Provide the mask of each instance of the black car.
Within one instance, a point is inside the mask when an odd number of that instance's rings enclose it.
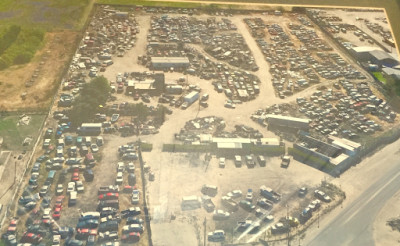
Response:
[[[137,217],[131,216],[126,219],[126,224],[143,224],[144,222],[144,220],[136,216]]]
[[[257,205],[261,207],[262,208],[266,209],[270,209],[273,205],[272,203],[265,198],[262,198],[257,201]]]
[[[138,207],[129,207],[131,208],[121,211],[121,214],[124,219],[125,218],[131,216],[135,216],[141,214],[141,209]]]
[[[83,245],[83,241],[77,240],[68,240],[65,245],[68,246],[81,246]]]

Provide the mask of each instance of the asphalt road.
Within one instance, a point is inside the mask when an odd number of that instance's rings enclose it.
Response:
[[[317,246],[323,246],[327,245],[332,246],[362,245],[364,246],[375,245],[373,235],[373,223],[377,215],[385,204],[400,188],[400,155],[398,150],[396,153],[389,151],[393,148],[384,149],[368,160],[366,164],[389,163],[393,163],[379,179],[366,188],[364,192],[352,202],[343,208],[343,210],[331,221],[319,229],[319,233],[312,239],[302,245]],[[400,141],[395,141],[395,146]],[[362,179],[361,175],[359,178]]]

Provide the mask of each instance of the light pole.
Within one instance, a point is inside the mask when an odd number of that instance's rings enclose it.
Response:
[[[287,212],[286,221],[287,231],[288,229],[287,236],[287,245],[290,246],[290,231],[289,216],[289,208],[288,204],[286,204]]]
[[[343,206],[344,198],[342,198],[341,204],[341,208],[343,208]],[[340,191],[343,192],[341,188],[341,183],[340,186]]]

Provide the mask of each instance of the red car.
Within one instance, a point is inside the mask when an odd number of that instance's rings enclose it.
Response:
[[[65,196],[58,196],[55,202],[55,208],[61,208],[62,206],[63,201],[64,197]]]
[[[21,243],[25,243],[38,244],[42,241],[42,237],[38,234],[30,233],[26,232],[21,239]]]
[[[71,181],[79,181],[79,173],[78,172],[74,172],[71,178]]]
[[[50,226],[54,224],[54,220],[52,219],[43,219],[42,222],[45,226]]]
[[[61,209],[63,208],[59,207],[58,207],[54,208],[53,216],[52,214],[53,219],[59,219],[61,215]]]
[[[102,194],[98,196],[99,200],[111,200],[118,199],[119,195],[119,193],[105,193],[107,194]]]
[[[122,235],[121,240],[124,242],[136,242],[140,240],[140,233],[138,232],[129,232],[131,233],[124,234]]]

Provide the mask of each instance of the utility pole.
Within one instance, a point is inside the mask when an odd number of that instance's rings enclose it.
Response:
[[[318,213],[318,229],[320,226],[320,221],[319,210]]]
[[[287,236],[287,245],[290,246],[290,231],[289,216],[289,208],[288,204],[286,204],[287,212],[286,222],[287,226],[287,231],[288,229]]]
[[[17,168],[17,161],[15,161],[14,170],[14,179],[13,186],[16,182]]]
[[[343,205],[344,199],[343,197],[341,204],[341,208],[343,208]],[[342,192],[341,187],[341,183],[340,185],[340,189]]]
[[[205,216],[204,219],[204,224],[203,222],[204,230],[204,246],[206,246],[206,227],[207,221]]]

